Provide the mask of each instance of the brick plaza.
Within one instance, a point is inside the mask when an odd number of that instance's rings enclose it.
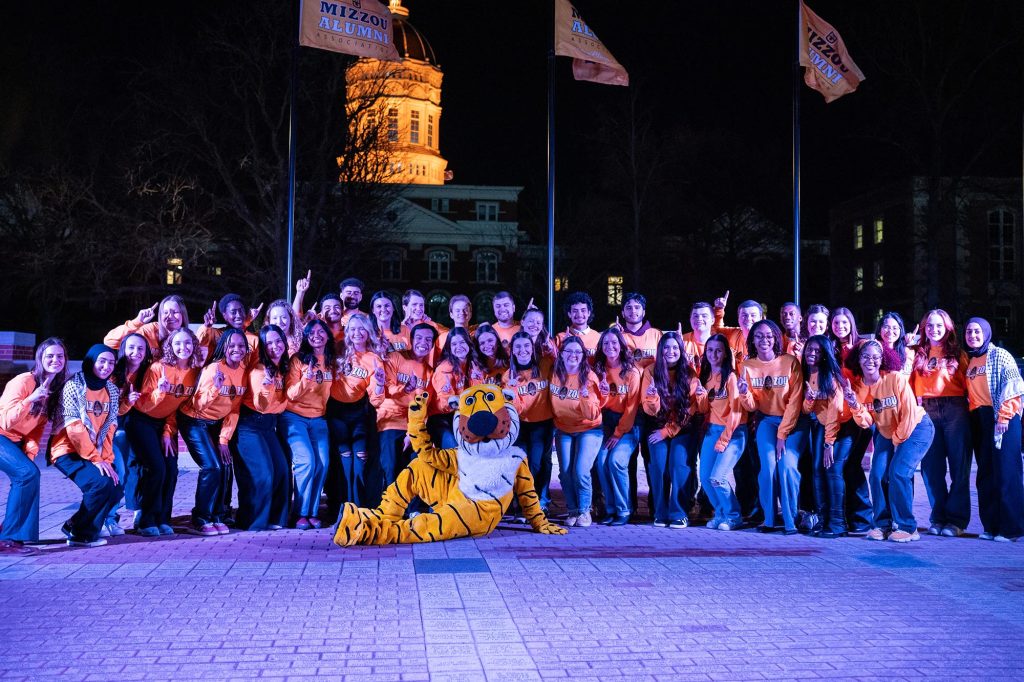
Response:
[[[572,680],[945,679],[968,680],[1024,679],[1024,545],[980,541],[976,507],[967,538],[925,537],[913,544],[873,543],[858,537],[832,540],[698,529],[673,530],[642,526],[574,528],[567,537],[542,537],[521,526],[503,524],[490,538],[413,546],[343,549],[331,545],[329,530],[249,533],[207,538],[184,534],[152,540],[129,534],[95,550],[69,549],[60,540],[59,526],[79,504],[79,491],[52,468],[43,471],[41,515],[45,543],[36,557],[0,559],[0,680],[382,680]],[[196,470],[183,468],[175,506],[176,515],[187,515],[195,488]],[[926,525],[927,501],[919,481],[916,508],[919,525]],[[6,499],[6,481],[0,485],[0,500]]]

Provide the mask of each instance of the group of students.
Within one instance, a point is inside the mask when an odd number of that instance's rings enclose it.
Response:
[[[360,311],[364,284],[353,277],[303,311],[310,274],[297,283],[295,301],[274,300],[254,333],[263,306],[250,310],[236,293],[215,301],[193,333],[184,301],[173,294],[115,329],[84,355],[81,372],[67,376],[67,349],[57,337],[39,343],[33,370],[11,379],[0,398],[0,469],[12,479],[0,536],[0,553],[27,553],[39,534],[39,471],[34,462],[46,426],[51,426],[45,457],[83,491],[81,507],[63,527],[69,545],[91,547],[123,532],[116,513],[122,500],[135,512],[133,526],[144,538],[173,534],[171,508],[178,477],[178,436],[200,468],[189,530],[208,537],[239,529],[319,528],[336,517],[344,501],[372,507],[413,455],[406,432],[408,406],[416,393],[429,392],[427,429],[439,447],[455,447],[449,398],[476,384],[492,384],[511,391],[522,425],[517,445],[524,448],[542,506],[547,513],[554,449],[569,526],[624,525],[636,515],[637,461],[643,459],[648,480],[651,521],[657,527],[686,528],[699,512],[709,528],[726,531],[748,526],[789,535],[801,530],[826,539],[859,532],[871,540],[919,540],[913,509],[913,476],[919,464],[931,506],[929,534],[960,537],[969,523],[971,457],[976,458],[981,538],[1005,542],[1024,535],[1024,471],[1021,454],[1022,381],[1013,357],[993,343],[991,326],[983,318],[969,318],[959,335],[947,312],[932,309],[909,334],[897,312],[885,313],[872,336],[861,334],[849,309],[783,304],[778,324],[766,318],[763,304],[747,300],[737,307],[738,327],[723,325],[729,295],[691,306],[688,330],[659,331],[646,320],[646,299],[627,293],[617,321],[604,330],[593,329],[593,302],[585,292],[572,293],[564,303],[569,326],[552,338],[532,300],[518,322],[514,296],[502,291],[493,298],[494,323],[473,324],[472,302],[460,294],[449,300],[450,330],[427,317],[421,292],[404,292],[401,316],[385,291],[371,296],[369,314]],[[861,459],[872,446],[870,473],[865,477]],[[232,483],[237,483],[238,507],[231,517]],[[428,507],[412,502],[409,514],[429,513]]]

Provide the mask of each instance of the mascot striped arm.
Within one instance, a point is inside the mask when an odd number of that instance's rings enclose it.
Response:
[[[454,409],[453,430],[458,447],[440,450],[434,447],[426,428],[427,393],[418,394],[409,408],[408,434],[416,456],[384,493],[379,507],[371,510],[347,503],[335,529],[334,542],[341,546],[430,542],[465,537],[481,537],[493,531],[516,495],[523,514],[535,531],[544,534],[566,534],[566,529],[548,521],[540,506],[524,451],[513,445],[519,434],[520,423],[510,395],[493,386],[483,385],[469,388],[451,402]],[[413,497],[418,497],[431,507],[431,511],[405,520],[403,516]]]

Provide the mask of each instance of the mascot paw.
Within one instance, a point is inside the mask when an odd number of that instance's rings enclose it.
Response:
[[[364,518],[359,509],[354,503],[349,502],[344,505],[341,517],[338,523],[334,539],[334,543],[343,547],[352,546],[358,543],[363,534],[365,527]]]
[[[542,534],[555,535],[565,535],[569,532],[566,528],[555,524],[549,521],[545,521],[543,524],[535,528],[535,531]]]

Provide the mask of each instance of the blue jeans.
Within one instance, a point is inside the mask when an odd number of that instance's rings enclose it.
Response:
[[[995,415],[992,406],[976,408],[970,412],[970,418],[975,456],[978,464],[977,479],[979,514],[985,531],[993,535],[1015,538],[1024,535],[1024,471],[1021,454],[1021,419],[1019,415],[1010,420],[1001,441],[1001,447],[997,448],[994,442]]]
[[[569,433],[555,429],[555,440],[559,465],[559,477],[568,513],[572,516],[590,512],[593,492],[591,471],[603,441],[603,432],[600,426],[589,430],[577,433]]]
[[[136,491],[139,514],[138,521],[138,528],[149,528],[161,525],[171,525],[172,507],[178,476],[177,438],[174,439],[175,454],[169,458],[165,456],[163,445],[163,432],[166,420],[154,418],[142,413],[135,413],[126,428],[128,439],[137,461],[139,473]]]
[[[935,435],[935,426],[926,414],[907,440],[898,446],[877,432],[874,439],[875,449],[869,476],[872,494],[876,527],[886,529],[890,527],[912,533],[917,530],[917,523],[913,513],[913,476],[918,465],[925,457]]]
[[[765,525],[771,527],[775,526],[775,500],[779,499],[783,524],[786,530],[795,530],[798,511],[798,503],[800,480],[798,465],[800,453],[804,450],[807,442],[809,421],[804,417],[799,418],[793,431],[786,439],[782,459],[776,460],[776,445],[778,429],[782,420],[781,416],[763,415],[757,427],[756,438],[761,467],[758,477],[759,498],[765,517]]]
[[[326,419],[322,417],[305,417],[287,410],[280,415],[279,425],[282,429],[287,447],[290,453],[295,486],[293,508],[293,516],[301,518],[317,517],[319,513],[320,499],[325,481],[329,459],[329,432]]]
[[[837,533],[846,532],[846,481],[844,475],[845,468],[857,437],[858,426],[851,420],[841,425],[833,446],[833,465],[826,469],[823,462],[825,427],[812,416],[810,420],[810,434],[815,504],[821,523],[822,529]]]
[[[715,445],[724,431],[725,426],[711,424],[704,438],[700,453],[699,477],[702,485],[715,511],[714,520],[735,527],[739,526],[742,521],[738,499],[728,478],[745,449],[747,440],[747,431],[745,423],[737,426],[725,449],[720,453],[715,451]]]
[[[228,476],[229,468],[222,463],[219,448],[219,437],[222,420],[194,419],[179,411],[177,421],[180,433],[193,459],[200,468],[192,517],[192,524],[197,528],[209,523],[222,523],[227,511],[224,503],[225,489],[230,479]]]
[[[550,483],[552,468],[552,446],[554,430],[553,420],[549,419],[539,422],[521,422],[519,436],[515,444],[527,453],[527,462],[534,480],[535,490],[538,496],[540,506],[546,511],[550,506]]]
[[[604,439],[596,460],[600,483],[604,494],[605,516],[629,517],[631,513],[629,468],[631,459],[638,446],[640,428],[636,425],[625,433],[611,450],[605,446],[605,442],[614,434],[622,415],[610,410],[604,410],[602,416]]]
[[[27,541],[38,541],[39,534],[40,471],[33,461],[21,448],[6,437],[0,436],[0,469],[10,478],[11,486],[7,501],[5,514],[0,535],[0,540]]]
[[[863,459],[867,449],[874,436],[874,427],[864,429],[855,426],[853,443],[843,471],[846,496],[846,519],[850,528],[859,531],[864,531],[875,526],[873,516],[869,485],[863,466]]]
[[[239,502],[235,525],[240,529],[265,530],[271,525],[283,526],[287,524],[291,494],[291,474],[288,462],[277,434],[279,415],[260,413],[242,406],[233,444],[237,460],[236,475]]]
[[[688,511],[696,494],[697,480],[695,469],[699,443],[698,438],[699,426],[691,423],[689,427],[672,438],[649,444],[649,480],[650,484],[649,505],[654,522],[666,522],[688,519]]]
[[[923,405],[934,426],[935,436],[921,464],[921,471],[931,507],[930,523],[938,525],[952,524],[963,530],[967,527],[970,517],[970,488],[971,450],[967,398],[951,397],[923,399]],[[947,463],[950,479],[948,488],[946,476]]]
[[[115,484],[112,478],[103,474],[92,462],[82,459],[78,454],[70,453],[54,459],[54,466],[63,473],[79,487],[83,494],[83,498],[78,510],[66,523],[71,532],[71,539],[88,542],[98,539],[101,527],[110,510],[121,498],[123,490],[120,484]]]
[[[345,403],[332,399],[328,401],[326,416],[329,429],[331,449],[325,489],[331,517],[337,516],[343,502],[350,501],[361,507],[369,506],[368,481],[370,457],[368,436],[370,420],[368,401],[365,396],[357,402]]]
[[[115,432],[112,445],[114,457],[112,464],[117,474],[123,490],[127,493],[130,489],[133,496],[136,494],[135,490],[137,486],[137,474],[129,469],[130,448],[126,431],[126,426],[130,413],[119,417],[117,428]],[[121,500],[118,500],[104,521],[107,525],[112,524],[116,525],[119,523],[118,510]]]

